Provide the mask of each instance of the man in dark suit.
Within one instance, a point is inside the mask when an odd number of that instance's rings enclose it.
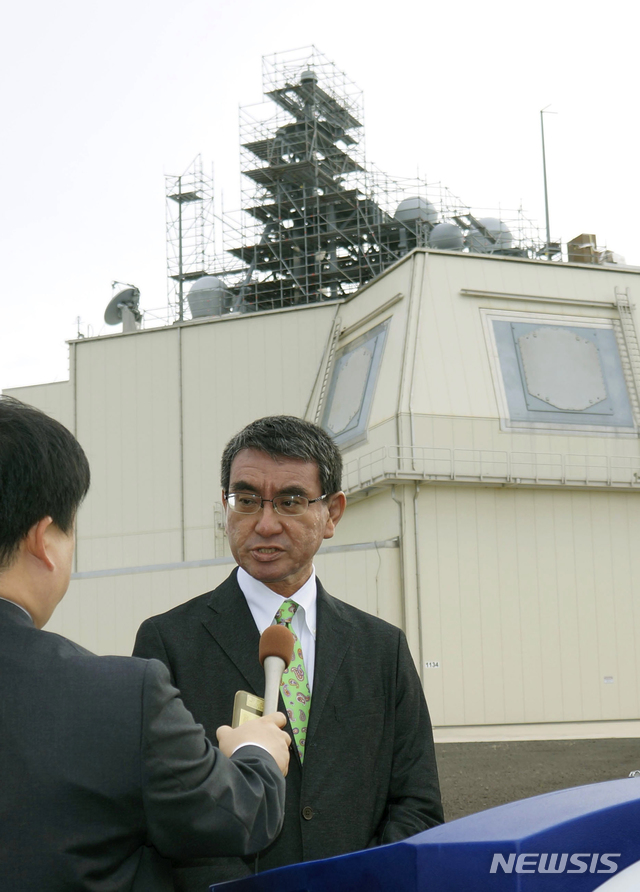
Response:
[[[220,750],[212,746],[186,709],[161,662],[123,657],[98,657],[62,637],[41,630],[68,588],[73,555],[75,514],[89,486],[89,466],[80,445],[64,427],[37,410],[9,398],[0,399],[0,889],[10,892],[160,892],[172,889],[169,858],[247,854],[262,849],[277,835],[282,823],[289,736],[278,728],[286,719],[273,716],[239,729],[219,728]]]
[[[281,835],[256,858],[219,859],[208,864],[177,864],[173,875],[177,891],[194,892],[212,883],[295,862],[322,858],[406,838],[443,821],[430,720],[422,690],[403,632],[330,596],[315,577],[313,558],[325,538],[331,538],[347,503],[341,488],[341,454],[332,439],[318,426],[285,415],[254,421],[230,441],[223,454],[221,475],[227,534],[238,568],[217,588],[141,625],[134,653],[164,660],[193,715],[209,730],[229,719],[235,692],[243,688],[261,697],[265,681],[258,659],[259,634],[274,621],[287,623],[296,636],[297,663],[280,688],[289,717],[288,729],[295,741],[288,775],[285,824]]]

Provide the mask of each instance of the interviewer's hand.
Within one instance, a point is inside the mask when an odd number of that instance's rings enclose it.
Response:
[[[242,743],[255,743],[265,748],[274,758],[283,775],[287,776],[289,761],[289,747],[291,743],[289,734],[281,730],[287,722],[284,714],[277,712],[245,723],[236,728],[225,725],[219,727],[216,732],[220,750],[228,757]]]

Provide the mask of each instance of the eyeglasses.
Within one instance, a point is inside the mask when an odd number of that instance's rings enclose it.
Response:
[[[226,493],[227,503],[232,511],[242,514],[255,514],[262,508],[265,502],[270,502],[278,515],[290,517],[303,515],[307,510],[309,505],[327,498],[328,494],[312,499],[297,495],[287,495],[277,496],[273,499],[265,499],[256,494],[242,492],[238,493]]]

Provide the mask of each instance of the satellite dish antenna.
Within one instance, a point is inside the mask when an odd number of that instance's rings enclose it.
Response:
[[[118,291],[108,304],[104,314],[104,320],[109,325],[116,325],[122,322],[124,333],[137,330],[142,319],[142,315],[139,310],[139,303],[140,293],[139,289],[132,285],[128,285],[123,289]],[[123,283],[113,282],[114,286]]]

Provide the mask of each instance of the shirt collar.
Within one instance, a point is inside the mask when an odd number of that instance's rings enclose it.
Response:
[[[317,590],[315,567],[313,565],[311,576],[303,586],[288,599],[273,591],[263,583],[252,577],[239,566],[237,576],[237,582],[244,595],[260,633],[271,625],[277,611],[285,600],[291,600],[298,604],[303,613],[305,623],[314,639],[316,634]]]

